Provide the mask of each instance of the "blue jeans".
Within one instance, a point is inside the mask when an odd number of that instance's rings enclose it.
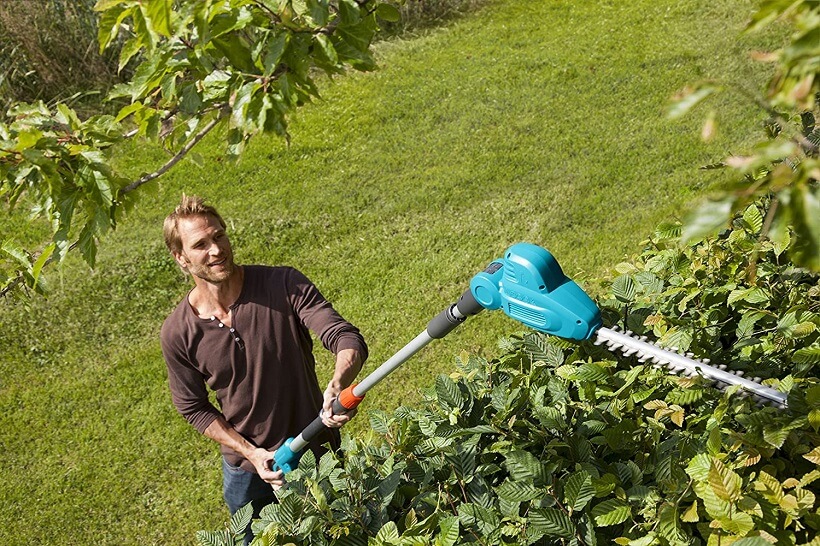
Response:
[[[258,518],[262,508],[277,501],[271,485],[265,482],[255,473],[246,471],[239,467],[235,467],[223,458],[223,494],[231,515],[250,502],[253,502],[254,509],[253,518]],[[253,538],[253,533],[249,524],[245,536],[245,545],[249,544]]]

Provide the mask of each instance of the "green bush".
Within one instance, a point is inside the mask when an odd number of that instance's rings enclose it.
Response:
[[[604,308],[607,323],[619,322],[729,366],[772,377],[764,382],[788,393],[788,409],[761,407],[734,388],[719,391],[700,377],[679,377],[588,343],[575,344],[529,331],[502,341],[503,356],[491,361],[462,354],[458,371],[437,377],[420,408],[401,407],[392,414],[371,412],[371,437],[346,441],[344,460],[329,454],[317,462],[307,453],[279,495],[280,503],[266,508],[253,526],[257,544],[397,545],[520,544],[728,545],[815,544],[820,524],[817,496],[820,491],[820,386],[813,370],[820,360],[819,278],[792,267],[784,258],[784,245],[758,240],[762,210],[754,205],[720,236],[685,246],[676,243],[679,226],[661,227],[636,261],[620,266]],[[201,544],[232,544],[237,536],[230,530],[199,533]],[[239,529],[250,516],[246,510],[235,516],[231,529]]]

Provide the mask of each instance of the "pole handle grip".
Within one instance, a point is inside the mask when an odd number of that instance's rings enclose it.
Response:
[[[332,406],[334,414],[344,414],[356,408],[361,403],[364,398],[365,394],[359,396],[354,393],[354,389],[359,383],[354,383],[340,392],[336,399],[333,402],[333,406]]]

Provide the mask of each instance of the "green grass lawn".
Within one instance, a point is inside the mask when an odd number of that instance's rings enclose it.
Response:
[[[219,528],[226,519],[216,446],[189,427],[171,408],[157,336],[162,320],[190,287],[174,266],[161,241],[161,221],[183,192],[205,195],[227,219],[240,263],[289,264],[303,270],[368,339],[372,354],[365,371],[371,371],[424,329],[428,320],[459,297],[474,275],[516,241],[531,241],[551,249],[568,274],[583,282],[602,276],[624,256],[638,252],[640,243],[658,222],[677,216],[725,175],[697,168],[745,147],[762,117],[748,107],[727,101],[715,103],[723,123],[715,141],[700,142],[698,116],[670,123],[663,114],[671,94],[699,78],[727,78],[758,89],[763,79],[747,52],[774,37],[738,37],[752,6],[743,0],[599,2],[498,2],[447,27],[378,45],[379,72],[350,75],[322,84],[324,100],[303,109],[291,125],[291,147],[274,138],[257,138],[237,165],[227,161],[219,134],[202,143],[203,168],[185,162],[145,191],[139,204],[119,230],[104,240],[95,271],[71,258],[61,272],[51,271],[52,297],[4,304],[0,316],[0,542],[7,544],[191,544],[195,530]],[[431,345],[368,395],[362,414],[345,430],[365,434],[367,408],[390,409],[415,402],[437,374],[450,371],[462,350],[493,357],[498,338],[520,328],[502,315],[488,313],[471,319],[447,338]],[[134,177],[163,161],[162,151],[135,145],[117,159],[123,171]],[[331,368],[330,354],[317,350],[324,379]],[[1,229],[12,229],[19,215],[0,220]]]

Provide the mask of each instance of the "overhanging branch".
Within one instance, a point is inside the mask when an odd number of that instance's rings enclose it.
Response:
[[[161,176],[174,166],[189,153],[191,149],[195,146],[215,127],[222,121],[227,114],[224,111],[219,114],[205,126],[168,161],[156,171],[145,175],[124,187],[120,193],[126,194],[155,179]]]

